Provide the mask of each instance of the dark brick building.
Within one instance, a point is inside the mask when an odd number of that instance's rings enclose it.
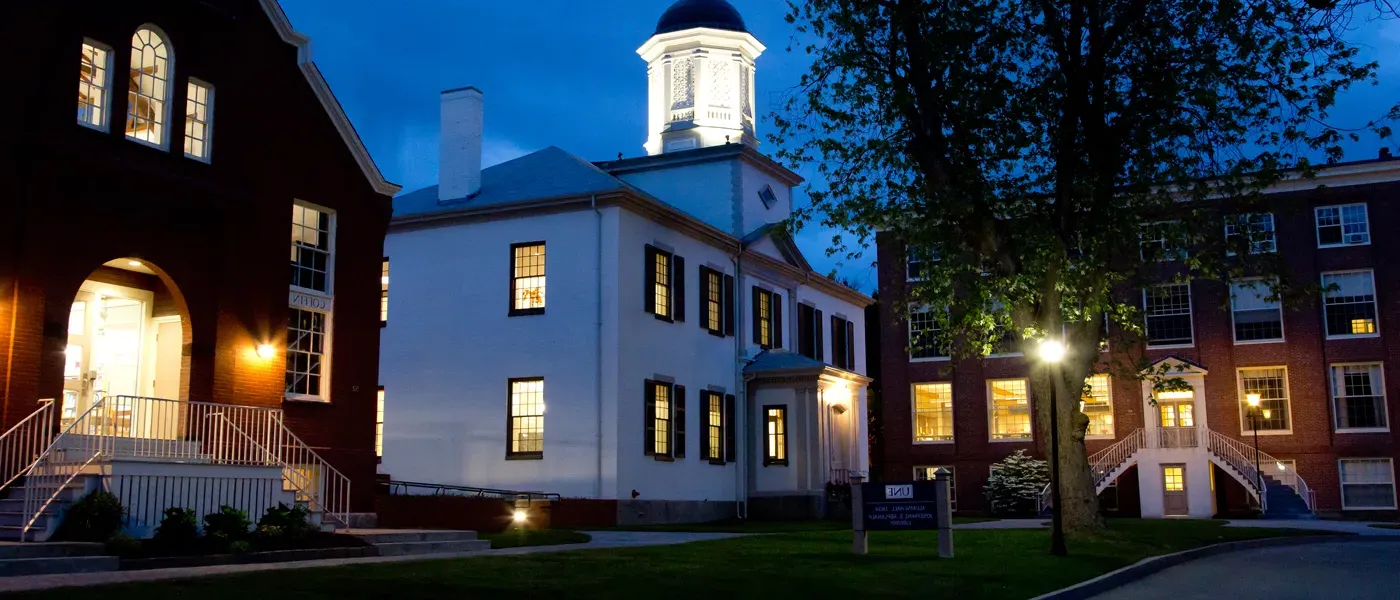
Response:
[[[1218,282],[1193,281],[1189,286],[1152,288],[1143,294],[1149,340],[1118,342],[1120,333],[1112,330],[1113,352],[1145,353],[1150,361],[1182,365],[1192,391],[1157,397],[1138,379],[1102,376],[1083,406],[1091,417],[1089,454],[1105,451],[1100,487],[1105,508],[1123,516],[1207,516],[1247,511],[1252,501],[1247,482],[1257,480],[1252,453],[1256,420],[1270,511],[1304,499],[1320,514],[1395,518],[1396,462],[1400,441],[1394,422],[1400,415],[1400,238],[1391,237],[1400,218],[1400,160],[1383,159],[1342,164],[1324,170],[1315,181],[1290,180],[1269,190],[1271,212],[1251,216],[1273,230],[1273,240],[1258,250],[1277,251],[1298,278],[1338,287],[1310,305],[1282,309],[1244,288]],[[1019,382],[1029,374],[1030,359],[1018,355],[955,362],[909,347],[911,318],[893,312],[909,286],[904,244],[887,236],[879,237],[880,368],[883,432],[883,477],[892,481],[921,477],[932,467],[952,467],[958,510],[986,511],[983,489],[993,463],[1020,448],[1040,455],[1029,420],[1035,400]],[[1249,406],[1250,394],[1259,394],[1260,407]]]
[[[26,17],[9,19],[0,27],[23,58],[13,61],[7,104],[12,120],[3,142],[7,190],[0,202],[0,413],[6,428],[33,412],[41,399],[56,399],[68,419],[102,395],[149,396],[283,409],[289,429],[354,482],[352,511],[372,511],[382,245],[397,187],[384,180],[310,58],[308,40],[295,32],[274,0],[147,0],[116,2],[26,2]]]

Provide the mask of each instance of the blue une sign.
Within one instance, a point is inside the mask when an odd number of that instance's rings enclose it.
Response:
[[[862,507],[865,529],[869,531],[886,530],[930,530],[939,528],[934,481],[918,481],[903,483],[866,482],[862,484]]]

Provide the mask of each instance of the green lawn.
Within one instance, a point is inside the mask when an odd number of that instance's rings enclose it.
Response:
[[[485,534],[481,534],[479,538],[491,541],[493,549],[509,548],[513,547],[587,543],[592,539],[589,535],[575,531],[565,530],[524,530]]]
[[[773,521],[725,520],[693,524],[620,526],[611,529],[619,531],[695,532],[714,533],[749,533],[756,534],[837,531],[850,531],[851,525],[850,521],[832,520],[808,521]],[[999,519],[986,517],[954,517],[953,522],[957,524],[994,521]]]
[[[942,560],[936,558],[936,534],[929,532],[872,533],[869,556],[850,555],[850,533],[836,531],[777,534],[670,546],[506,556],[279,571],[172,582],[125,584],[111,587],[59,590],[16,596],[26,598],[90,598],[146,600],[165,598],[233,599],[415,597],[705,598],[844,597],[954,597],[962,599],[1023,599],[1078,582],[1150,556],[1228,540],[1314,533],[1308,531],[1225,528],[1220,521],[1112,521],[1108,533],[1089,539],[1071,539],[1069,558],[1048,556],[1048,530],[961,531],[956,534],[956,559]]]

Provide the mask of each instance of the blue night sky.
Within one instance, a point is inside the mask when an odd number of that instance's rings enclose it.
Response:
[[[469,0],[281,0],[295,28],[313,39],[313,57],[386,176],[409,192],[437,182],[438,91],[472,84],[485,91],[486,103],[484,161],[487,167],[554,144],[591,161],[641,155],[646,133],[646,66],[634,51],[649,37],[670,0],[528,0],[512,2]],[[786,51],[793,32],[785,21],[786,3],[781,0],[730,0],[743,15],[751,32],[769,47],[758,63],[756,96],[761,113],[778,108],[776,97],[795,84],[809,63],[805,56]],[[1333,114],[1346,116],[1339,124],[1360,125],[1400,99],[1400,21],[1360,24],[1355,35],[1368,59],[1381,61],[1381,85],[1352,91]],[[799,235],[798,243],[818,271],[837,269],[868,292],[874,289],[873,253],[844,265],[824,253],[833,233],[810,226]],[[1367,138],[1348,147],[1347,159],[1375,158],[1379,141]],[[760,124],[761,138],[771,129]],[[772,154],[771,143],[759,149]]]

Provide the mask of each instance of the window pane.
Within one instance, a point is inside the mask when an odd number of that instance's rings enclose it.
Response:
[[[376,455],[382,457],[383,453],[384,410],[385,396],[385,391],[380,388],[377,392],[376,427],[375,436],[375,447]]]
[[[1086,383],[1085,393],[1081,399],[1080,409],[1090,420],[1085,436],[1092,437],[1114,437],[1113,414],[1109,376],[1105,374],[1097,374],[1089,377]]]
[[[389,263],[388,259],[383,259],[381,267],[381,278],[380,319],[381,323],[387,323],[388,319],[388,300],[389,278]]]
[[[212,124],[212,88],[192,81],[187,84],[187,96],[184,145],[186,156],[202,160],[209,160],[209,141]]]
[[[1388,427],[1387,410],[1380,364],[1348,365],[1331,367],[1334,402],[1334,412],[1337,422],[1337,429],[1382,429]]]
[[[543,437],[545,405],[543,395],[544,379],[532,379],[511,381],[511,436],[509,454],[531,453],[541,453],[543,449]]]
[[[302,309],[290,308],[289,312],[287,357],[287,364],[285,382],[285,392],[289,394],[311,396],[322,396],[322,361],[324,354],[324,337],[326,333],[326,314]]]
[[[705,285],[705,310],[706,326],[709,331],[718,333],[722,331],[721,314],[722,282],[722,274],[707,270]]]
[[[991,440],[1007,439],[1031,439],[1031,416],[1028,395],[1027,379],[1015,379],[1013,380],[994,380],[988,382],[990,411],[991,415]]]
[[[953,428],[952,390],[951,383],[926,383],[914,385],[915,411],[915,423],[914,440],[918,442],[939,441],[951,441],[954,435]]]
[[[1392,462],[1388,459],[1345,459],[1339,463],[1343,504],[1343,508],[1380,508],[1384,509],[1396,507],[1395,488]]]
[[[914,481],[931,481],[935,479],[935,475],[938,469],[946,469],[948,472],[949,492],[950,508],[956,510],[957,501],[955,468],[949,464],[942,466],[918,466],[914,467]]]
[[[1275,340],[1283,338],[1281,307],[1277,301],[1268,299],[1271,294],[1268,283],[1261,281],[1248,281],[1231,283],[1233,316],[1236,341],[1250,341]]]
[[[705,458],[711,460],[721,460],[724,440],[723,429],[723,396],[715,392],[707,392],[707,409],[706,416],[707,420],[708,454]]]
[[[670,430],[671,408],[670,402],[671,386],[667,384],[656,384],[655,391],[655,411],[653,416],[655,427],[655,439],[654,454],[665,456],[670,454]]]
[[[1371,335],[1377,333],[1377,321],[1374,286],[1371,270],[1345,273],[1327,273],[1322,276],[1322,283],[1324,291],[1324,309],[1327,332],[1327,336]]]
[[[1233,248],[1240,245],[1247,245],[1251,254],[1274,252],[1275,248],[1274,219],[1272,213],[1259,213],[1231,217],[1227,221],[1226,227],[1227,245],[1231,248],[1230,253],[1234,252]]]
[[[105,129],[108,92],[109,63],[110,53],[107,49],[84,43],[81,48],[80,75],[79,81],[77,119],[79,123],[90,126]]]
[[[330,293],[328,273],[330,253],[330,228],[331,216],[327,213],[295,203],[292,208],[291,286],[326,293]]]
[[[654,266],[655,272],[654,313],[659,316],[669,316],[670,300],[670,255],[658,251],[655,255],[655,262]]]
[[[1260,369],[1241,369],[1239,372],[1242,394],[1240,401],[1246,430],[1251,430],[1255,427],[1262,431],[1277,430],[1289,430],[1291,426],[1287,393],[1287,373],[1285,368],[1262,368]],[[1248,406],[1248,398],[1249,394],[1259,394],[1261,403],[1257,409]]]
[[[1190,287],[1185,283],[1154,286],[1146,289],[1144,311],[1146,316],[1147,342],[1149,346],[1187,345],[1193,344]]]
[[[932,309],[925,307],[911,310],[909,317],[909,339],[911,358],[939,358],[949,356],[948,350],[939,338],[941,330],[938,322],[937,315]]]
[[[545,243],[525,246],[518,246],[513,249],[512,264],[513,310],[536,310],[546,308],[546,250]]]
[[[766,437],[765,452],[766,462],[779,463],[786,461],[786,453],[785,408],[771,407],[766,409]]]
[[[163,128],[165,123],[169,76],[168,52],[164,40],[152,30],[142,28],[133,35],[129,74],[126,133],[127,137],[159,146],[164,144]]]

